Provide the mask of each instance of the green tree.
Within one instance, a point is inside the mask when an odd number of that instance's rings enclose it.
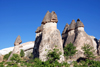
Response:
[[[19,55],[17,54],[13,54],[13,55],[10,59],[11,61],[15,61],[17,63],[21,61],[21,59]]]
[[[23,50],[21,48],[20,56],[23,57],[24,57],[25,54]]]
[[[9,54],[4,55],[3,60],[8,60],[9,57],[12,52],[7,53]]]
[[[70,57],[71,60],[71,56],[73,56],[77,51],[75,46],[71,43],[67,44],[64,48],[64,55],[68,57]]]
[[[89,59],[90,58],[94,58],[94,56],[93,51],[94,53],[93,47],[88,44],[85,44],[82,48],[83,52],[84,50],[84,55]]]

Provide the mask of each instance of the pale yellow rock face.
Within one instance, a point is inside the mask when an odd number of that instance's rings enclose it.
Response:
[[[60,32],[57,28],[57,24],[52,22],[48,22],[50,23],[46,23],[43,28],[42,36],[42,40],[39,47],[39,57],[42,61],[46,61],[47,60],[47,56],[45,55],[47,55],[49,50],[52,50],[56,47],[54,46],[58,46],[55,48],[59,49],[60,52],[61,50],[62,54],[61,56],[60,54],[60,58],[59,62],[65,61],[64,60],[63,52],[64,54],[63,48],[62,41],[61,37]]]

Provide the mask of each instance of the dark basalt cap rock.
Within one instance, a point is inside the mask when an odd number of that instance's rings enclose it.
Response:
[[[62,35],[68,32],[68,30],[69,24],[67,23],[62,33]]]
[[[44,24],[48,22],[50,22],[51,15],[49,11],[48,10],[42,22],[42,24]]]
[[[54,22],[56,22],[57,24],[58,21],[56,13],[53,11],[51,13],[51,20],[49,21]]]
[[[42,22],[42,24],[44,24],[48,22],[56,22],[57,24],[58,21],[56,13],[53,11],[50,13],[48,10]]]
[[[84,25],[80,20],[78,17],[76,24],[76,28],[80,27],[84,27]]]
[[[72,21],[68,28],[68,31],[76,29],[75,28],[76,24],[75,20],[72,20]]]
[[[20,36],[19,34],[14,43],[15,46],[19,45],[22,41]]]
[[[43,28],[43,25],[40,26],[40,28],[39,26],[35,32],[36,33],[42,32]]]

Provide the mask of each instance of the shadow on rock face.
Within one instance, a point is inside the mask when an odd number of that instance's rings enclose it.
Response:
[[[41,42],[42,38],[42,34],[40,34],[40,35],[36,37],[35,44],[33,50],[33,56],[34,54],[33,60],[35,58],[39,58],[39,46]]]
[[[81,57],[76,60],[78,62],[82,61],[86,61],[86,58]]]

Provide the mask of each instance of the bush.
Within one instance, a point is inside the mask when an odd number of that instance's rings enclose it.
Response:
[[[20,56],[23,57],[24,57],[25,54],[23,50],[21,48]]]
[[[61,51],[60,53],[59,49],[55,49],[55,47],[52,52],[51,49],[48,53],[47,58],[51,63],[55,62],[55,61],[60,59]]]
[[[9,59],[12,61],[16,62],[17,63],[21,61],[21,59],[19,55],[17,54],[13,54],[13,56]]]
[[[83,52],[84,50],[84,55],[89,59],[90,58],[94,58],[94,56],[93,51],[94,53],[93,47],[89,46],[91,45],[85,44],[82,48]]]
[[[3,60],[8,60],[9,57],[12,52],[7,53],[9,54],[4,55]]]
[[[75,46],[71,43],[68,43],[70,44],[66,44],[68,45],[64,47],[64,55],[68,57],[69,55],[71,60],[71,56],[73,56],[76,52],[77,51]]]

